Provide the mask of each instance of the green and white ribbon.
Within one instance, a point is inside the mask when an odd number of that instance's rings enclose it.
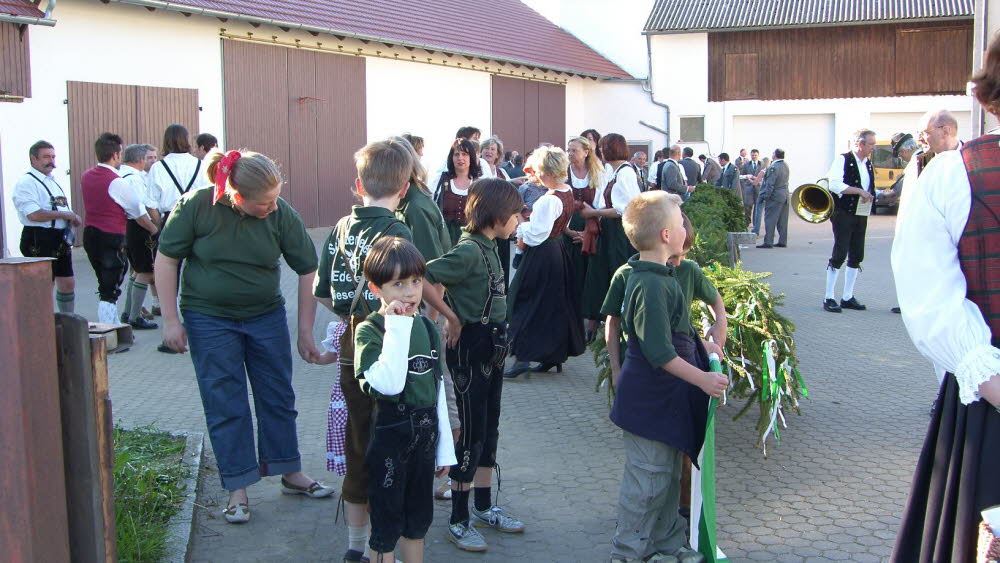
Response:
[[[704,444],[699,455],[698,465],[701,469],[692,466],[691,485],[691,506],[690,539],[691,545],[705,556],[707,563],[726,562],[730,561],[717,545],[716,524],[715,459],[715,413],[718,400],[711,397],[708,407],[708,414]],[[711,372],[723,373],[718,354],[713,353],[709,355]]]

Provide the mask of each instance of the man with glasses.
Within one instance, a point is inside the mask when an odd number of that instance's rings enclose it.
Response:
[[[854,295],[854,287],[864,255],[865,238],[867,223],[875,197],[875,182],[874,169],[869,158],[875,148],[876,140],[874,130],[863,129],[854,134],[854,150],[836,156],[828,172],[829,190],[833,194],[834,206],[831,222],[833,230],[834,240],[832,255],[828,263],[825,297],[823,307],[826,312],[840,313],[842,309],[865,310],[866,306],[858,302]],[[847,263],[843,293],[839,305],[834,298],[834,290],[846,257]]]

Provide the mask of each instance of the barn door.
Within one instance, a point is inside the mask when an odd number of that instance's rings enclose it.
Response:
[[[563,148],[566,141],[565,110],[565,87],[561,85],[504,77],[492,75],[492,132],[503,140],[505,150],[518,150],[522,155],[537,147],[543,141]]]
[[[74,212],[84,217],[82,194],[79,181],[83,172],[97,164],[93,144],[101,133],[110,132],[121,136],[124,144],[147,143],[160,147],[163,132],[167,125],[177,123],[184,125],[193,136],[199,131],[198,91],[193,89],[165,88],[112,84],[67,81],[67,98],[69,121],[69,166],[67,170],[71,193],[71,204]]]
[[[355,201],[352,193],[356,172],[352,154],[366,143],[366,109],[365,62],[363,57],[353,57],[239,41],[227,40],[223,42],[226,131],[227,144],[232,148],[242,147],[265,154],[275,160],[281,168],[284,181],[282,197],[300,213],[307,227],[330,226],[348,212]]]

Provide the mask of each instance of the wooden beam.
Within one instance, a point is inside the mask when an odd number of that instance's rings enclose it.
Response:
[[[4,314],[0,316],[0,356],[5,360],[0,376],[0,453],[0,507],[0,554],[8,561],[70,561],[63,449],[60,416],[50,259],[11,258],[0,261],[0,300]]]

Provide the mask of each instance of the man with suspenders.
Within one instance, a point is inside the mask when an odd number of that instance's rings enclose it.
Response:
[[[70,209],[65,193],[51,174],[56,167],[55,161],[56,155],[53,145],[41,139],[29,148],[30,169],[16,183],[12,198],[20,221],[23,227],[20,243],[20,251],[24,257],[47,257],[55,259],[52,266],[56,290],[56,303],[59,312],[74,313],[75,301],[75,283],[72,260],[73,228],[81,226],[81,218]]]
[[[155,203],[162,218],[161,229],[166,225],[170,213],[179,199],[191,189],[200,187],[208,183],[201,160],[190,153],[191,149],[189,134],[186,128],[177,124],[172,124],[165,129],[162,151],[163,157],[149,169],[148,195],[150,201]],[[166,353],[175,353],[168,347],[161,344],[157,350]],[[178,263],[178,276],[182,266]]]

